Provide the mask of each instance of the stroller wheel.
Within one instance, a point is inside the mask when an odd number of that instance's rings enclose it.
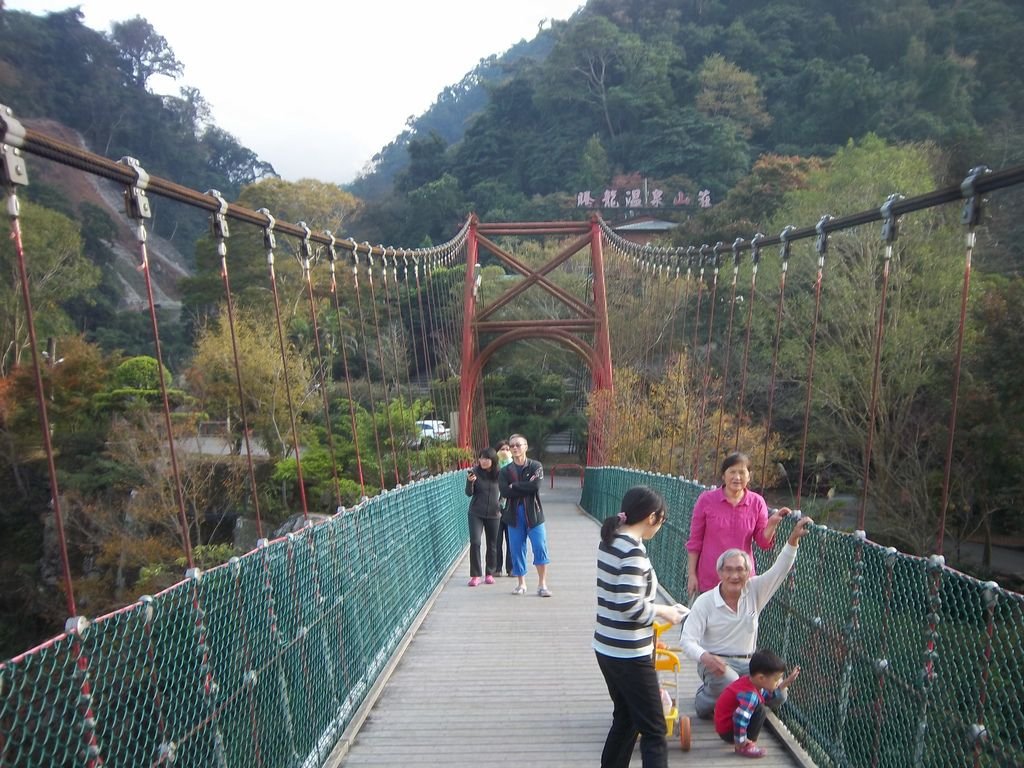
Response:
[[[690,751],[691,745],[691,722],[689,716],[681,715],[679,719],[679,737],[681,749],[684,751]]]

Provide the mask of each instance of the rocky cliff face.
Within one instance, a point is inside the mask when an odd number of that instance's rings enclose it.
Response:
[[[122,289],[120,308],[130,311],[147,309],[148,303],[144,276],[140,270],[141,257],[135,224],[124,214],[123,189],[115,183],[74,168],[30,155],[27,159],[30,186],[35,179],[61,191],[76,209],[85,201],[107,211],[117,226],[117,236],[111,247],[116,258],[115,267]],[[180,308],[179,280],[191,274],[183,256],[174,245],[149,231],[147,237],[146,246],[153,286],[154,300],[164,310]],[[53,120],[33,119],[22,121],[28,129],[45,134],[65,143],[90,151],[77,132]]]

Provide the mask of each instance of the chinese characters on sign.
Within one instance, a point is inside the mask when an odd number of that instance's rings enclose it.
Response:
[[[577,208],[662,208],[666,205],[663,189],[652,189],[648,199],[644,202],[640,188],[626,189],[618,189],[608,188],[603,191],[599,200],[595,198],[590,190],[577,192]],[[684,207],[692,205],[692,196],[681,190],[676,193],[671,202],[672,207]],[[712,204],[710,190],[702,189],[697,194],[697,207],[704,209],[710,208]]]

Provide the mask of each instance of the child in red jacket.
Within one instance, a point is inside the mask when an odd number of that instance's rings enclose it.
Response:
[[[791,684],[799,674],[800,669],[797,665],[788,676],[784,677],[786,668],[785,662],[769,650],[758,650],[751,656],[748,675],[742,676],[726,687],[716,703],[714,717],[716,731],[723,740],[733,744],[737,755],[750,758],[759,758],[765,756],[765,750],[755,744],[766,716],[766,703]]]

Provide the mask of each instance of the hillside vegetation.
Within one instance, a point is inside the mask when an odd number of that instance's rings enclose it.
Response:
[[[973,163],[1002,167],[1023,155],[1021,128],[1024,109],[1024,4],[1010,0],[728,0],[592,0],[573,17],[543,33],[554,42],[547,55],[517,60],[513,67],[499,60],[489,71],[504,67],[504,76],[489,80],[490,99],[480,113],[463,112],[464,135],[455,139],[425,118],[410,125],[408,166],[397,176],[392,196],[368,208],[354,228],[370,240],[410,244],[447,237],[469,209],[490,220],[547,219],[576,215],[577,192],[589,190],[597,197],[623,174],[659,183],[667,189],[708,190],[712,201],[721,201],[764,153],[788,156],[828,155],[870,132],[892,142],[934,142],[942,148],[946,165],[959,179]]]
[[[472,210],[487,220],[538,220],[647,214],[676,222],[676,244],[713,243],[876,207],[891,193],[919,194],[960,180],[977,163],[1000,169],[1024,160],[1024,5],[1016,0],[591,0],[582,11],[500,56],[487,58],[374,158],[369,173],[348,189],[310,179],[292,183],[214,124],[198,90],[158,97],[147,89],[151,76],[180,74],[181,66],[158,31],[138,16],[101,33],[85,28],[76,9],[39,17],[0,8],[0,99],[21,119],[111,158],[137,156],[148,172],[200,191],[217,187],[230,202],[357,240],[411,248],[450,239]],[[155,200],[150,240],[185,255],[153,264],[168,280],[158,300],[164,369],[154,359],[149,314],[132,282],[133,235],[117,208],[116,193],[32,157],[21,217],[31,263],[38,338],[51,340],[44,381],[78,611],[96,616],[179,580],[186,530],[204,568],[234,554],[234,520],[261,514],[268,531],[297,513],[297,498],[323,516],[419,473],[450,467],[463,456],[448,443],[416,449],[419,418],[452,418],[460,390],[457,344],[429,332],[460,316],[464,268],[437,268],[425,288],[402,277],[358,287],[349,268],[313,295],[289,238],[282,237],[270,292],[265,240],[256,226],[232,226],[230,282],[236,321],[228,327],[220,254],[202,213]],[[810,415],[804,418],[808,326],[816,312],[813,259],[795,258],[777,357],[784,372],[772,419],[768,380],[774,352],[776,258],[762,262],[763,296],[751,315],[750,377],[736,433],[773,447],[765,484],[789,482],[805,421],[815,468],[797,479],[829,498],[859,493],[868,422],[875,433],[872,535],[926,555],[937,531],[964,254],[960,214],[950,206],[907,221],[895,251],[878,382],[889,400],[876,418],[863,401],[879,307],[880,238],[867,228],[832,238]],[[1017,500],[1024,489],[1024,311],[1022,190],[986,200],[971,285],[947,535],[958,540],[1020,535],[1024,522]],[[0,657],[58,632],[65,617],[48,473],[20,293],[12,279],[0,293],[0,472],[8,490],[0,511]],[[680,284],[656,284],[624,262],[608,261],[618,421],[627,425],[612,460],[679,474],[680,462],[664,450],[666,429],[694,437],[697,386],[716,388],[724,404],[740,385],[726,376],[695,382],[681,331],[694,334],[709,372],[723,370],[726,330],[698,317],[689,327]],[[550,432],[587,429],[580,409],[589,380],[577,357],[528,340],[491,360],[485,378],[490,436],[525,431],[538,446]],[[169,381],[176,442],[221,441],[213,454],[191,453],[181,470],[183,490],[165,460],[160,381]],[[483,253],[480,301],[485,304],[520,278]],[[501,309],[502,318],[558,316],[550,302],[527,297]],[[585,267],[551,271],[549,279],[583,297],[591,290]],[[552,238],[523,244],[516,257],[538,269],[560,246]],[[0,221],[0,266],[16,276],[9,220]],[[249,435],[260,444],[259,467],[247,474],[241,446]],[[636,206],[605,204],[622,189],[644,190]],[[302,488],[295,450],[302,441]],[[976,574],[993,576],[988,560]]]

